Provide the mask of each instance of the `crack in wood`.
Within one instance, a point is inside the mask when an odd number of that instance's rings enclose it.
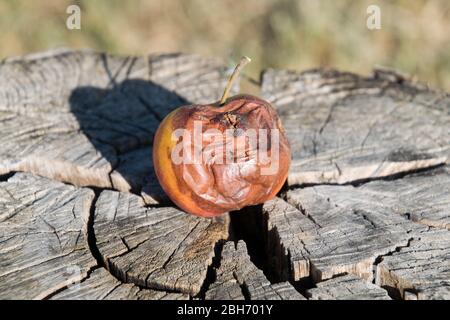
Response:
[[[437,169],[446,167],[447,163],[440,163],[438,164],[422,168],[410,170],[386,176],[378,177],[374,177],[357,180],[352,181],[343,183],[324,183],[326,182],[315,183],[295,184],[286,186],[285,192],[291,190],[302,189],[310,187],[321,186],[352,186],[356,187],[375,181],[393,181],[402,179],[411,175],[430,172]]]
[[[206,298],[222,283],[229,285],[229,292],[246,299],[257,297],[288,298],[280,293],[293,288],[304,295],[340,298],[329,288],[344,288],[352,298],[358,292],[384,298],[383,292],[365,283],[364,277],[390,291],[391,297],[409,299],[445,297],[448,283],[446,256],[449,249],[446,242],[450,226],[444,210],[449,145],[445,129],[449,95],[412,82],[391,72],[375,71],[373,76],[365,77],[334,71],[315,70],[302,73],[272,70],[261,74],[260,91],[277,108],[293,144],[293,165],[289,179],[282,191],[283,199],[231,213],[230,225],[187,221],[186,217],[170,211],[172,205],[152,183],[151,167],[142,167],[143,158],[150,159],[151,135],[165,114],[178,105],[189,101],[204,103],[216,100],[226,79],[221,63],[193,56],[177,54],[143,57],[119,57],[91,52],[56,51],[48,54],[1,61],[0,112],[4,152],[0,153],[0,184],[9,184],[9,179],[44,179],[21,172],[29,172],[65,182],[57,187],[80,191],[76,186],[91,186],[95,194],[83,220],[82,232],[69,225],[77,220],[81,208],[70,205],[74,199],[63,192],[45,195],[56,204],[52,209],[69,219],[63,231],[48,215],[32,221],[49,232],[18,232],[0,239],[2,248],[15,241],[22,245],[27,237],[45,237],[51,244],[48,252],[66,252],[43,261],[48,263],[83,252],[87,248],[94,260],[78,278],[80,289],[73,292],[60,281],[42,291],[38,297],[48,299],[70,297],[127,298]],[[7,222],[32,209],[40,212],[44,205],[40,190],[33,190],[27,199],[5,187],[5,200],[19,205],[4,218]],[[103,202],[104,214],[114,213],[113,219],[102,225],[95,221],[100,195],[104,193],[114,200],[113,192],[118,197],[114,207]],[[417,192],[417,202],[403,191],[402,201],[383,196],[383,191],[392,187]],[[3,271],[1,278],[42,266],[39,261]],[[352,196],[360,199],[341,199],[332,188],[351,188]],[[134,230],[129,231],[123,213],[135,213]],[[170,233],[178,242],[173,246],[160,241]],[[233,264],[232,257],[241,259],[251,271]],[[391,216],[377,206],[390,203]],[[131,283],[119,276],[120,272],[130,273]],[[153,231],[160,234],[151,239],[144,238]],[[363,208],[368,199],[373,202],[372,208]],[[426,176],[433,177],[435,186],[426,181]],[[23,84],[28,90],[17,90],[17,84]],[[197,272],[192,278],[187,276],[193,268]],[[115,225],[110,235],[107,223]],[[237,282],[240,292],[231,291]],[[184,227],[191,228],[188,234],[183,233]],[[93,69],[98,71],[95,77],[90,76]],[[73,245],[75,249],[66,251],[68,245]],[[234,249],[226,242],[234,241]],[[97,230],[103,239],[96,239]],[[158,215],[170,215],[159,220]]]
[[[208,269],[204,280],[200,290],[198,294],[193,297],[204,300],[206,293],[210,288],[211,284],[215,283],[217,276],[217,270],[220,266],[221,262],[221,258],[223,247],[226,241],[220,240],[215,244],[214,251],[214,255],[211,263],[208,267]]]

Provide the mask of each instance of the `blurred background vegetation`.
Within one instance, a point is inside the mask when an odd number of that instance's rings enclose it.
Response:
[[[450,89],[450,0],[385,1],[381,0],[362,1],[342,0],[331,1],[305,0],[240,0],[185,0],[181,1],[159,0],[115,0],[75,1],[53,0],[0,0],[0,58],[24,54],[61,46],[76,48],[90,47],[99,50],[124,54],[144,54],[158,52],[182,51],[222,57],[231,64],[243,54],[253,57],[253,62],[245,69],[248,75],[258,79],[260,70],[268,67],[297,69],[301,70],[323,66],[367,74],[376,65],[388,66],[410,74],[431,85]],[[78,4],[81,9],[81,30],[70,30],[66,29],[67,7],[71,4]],[[381,7],[381,30],[370,30],[366,28],[367,8],[371,3]]]

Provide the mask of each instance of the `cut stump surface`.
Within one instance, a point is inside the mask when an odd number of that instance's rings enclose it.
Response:
[[[261,93],[278,111],[292,148],[292,162],[286,186],[276,198],[262,205],[213,219],[204,219],[189,215],[174,206],[163,192],[155,176],[151,155],[153,136],[161,120],[178,105],[218,102],[228,77],[227,68],[220,60],[179,53],[133,57],[63,49],[3,60],[0,67],[0,299],[399,299],[450,299],[450,97],[448,93],[413,82],[393,71],[377,70],[369,77],[333,70],[292,71],[267,69],[261,77]]]

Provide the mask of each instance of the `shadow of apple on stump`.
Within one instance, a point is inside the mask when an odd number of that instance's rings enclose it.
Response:
[[[149,204],[156,204],[162,201],[167,202],[168,200],[159,184],[154,171],[152,157],[152,145],[153,137],[162,119],[175,108],[189,103],[186,99],[171,91],[151,81],[131,79],[118,83],[113,83],[111,88],[107,89],[89,86],[76,88],[72,92],[69,99],[71,111],[78,120],[80,129],[90,141],[103,158],[111,164],[110,181],[111,188],[121,191],[127,191],[143,195],[145,201]]]

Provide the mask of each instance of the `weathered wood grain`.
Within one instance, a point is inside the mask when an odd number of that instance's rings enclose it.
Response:
[[[51,297],[52,300],[185,300],[189,299],[189,296],[185,294],[171,293],[166,293],[162,291],[143,289],[133,284],[120,282],[115,278],[104,268],[98,268],[91,273],[87,279],[80,283],[76,283],[61,291]]]
[[[139,170],[127,164],[134,155],[126,153],[145,146],[150,150],[153,135],[161,119],[174,108],[187,103],[210,103],[218,100],[227,79],[224,66],[218,60],[183,54],[154,55],[147,57],[120,57],[88,51],[59,50],[15,59],[8,59],[0,65],[0,125],[2,129],[0,160],[0,174],[17,171],[25,171],[80,186],[89,186],[139,192],[145,186],[146,199],[153,204],[163,196],[154,179],[151,156],[144,157]],[[146,179],[142,180],[142,174],[149,174]]]
[[[440,230],[430,229],[429,231],[418,234],[409,244],[407,247],[401,248],[396,252],[389,256],[383,257],[382,261],[377,265],[377,273],[376,282],[378,285],[397,290],[403,299],[425,300],[434,299],[450,299],[450,233],[446,230]]]
[[[79,133],[79,124],[73,114],[64,114],[56,116],[39,116],[35,117],[2,112],[0,112],[0,124],[2,132],[0,139],[2,147],[0,154],[0,173],[4,174],[9,172],[20,171],[31,172],[46,177],[79,185],[94,185],[100,187],[110,187],[109,173],[117,163],[115,150],[111,146],[98,144],[94,146],[86,136]]]
[[[307,290],[308,298],[312,300],[391,300],[386,290],[383,289],[367,281],[350,274],[346,274],[332,279],[317,283],[317,287],[312,289]]]
[[[72,283],[82,281],[97,263],[91,254],[86,243],[85,227],[94,193],[86,189],[80,189],[57,182],[27,174],[18,173],[6,181],[0,183],[0,299],[38,299],[45,298]]]
[[[275,106],[282,120],[292,147],[293,160],[288,179],[290,185],[329,183],[341,183],[388,176],[399,173],[429,167],[449,161],[450,149],[450,131],[447,126],[450,121],[450,97],[447,93],[431,90],[424,86],[412,83],[402,77],[391,72],[377,71],[371,77],[362,77],[354,74],[328,70],[314,70],[301,73],[283,70],[268,70],[262,75],[262,95]]]
[[[75,51],[68,49],[57,49],[15,58],[5,59],[0,66],[0,110],[22,114],[39,113],[72,112],[74,108],[82,108],[94,102],[98,103],[103,99],[108,90],[127,80],[143,80],[162,85],[148,91],[142,92],[144,101],[149,103],[161,117],[173,107],[173,96],[170,92],[176,92],[181,96],[196,103],[209,103],[219,99],[226,81],[223,65],[219,59],[201,57],[197,55],[175,53],[169,54],[151,55],[147,57],[139,56],[120,56],[101,53],[90,50]],[[147,89],[143,87],[133,87],[140,82],[128,82],[126,88],[123,93],[128,94],[130,90]],[[74,95],[82,93],[86,94],[75,102],[83,101],[83,104],[71,105]],[[94,88],[99,89],[94,91],[73,91],[80,88]]]
[[[152,137],[161,119],[176,107],[189,102],[206,103],[218,100],[227,79],[225,67],[219,60],[184,54],[153,55],[146,57],[117,56],[88,51],[73,51],[65,49],[5,60],[0,65],[0,169],[0,191],[0,299],[185,299],[204,296],[208,299],[305,299],[291,284],[301,285],[311,279],[316,287],[302,292],[314,299],[388,299],[387,293],[405,299],[450,299],[450,129],[450,95],[413,82],[393,72],[378,69],[369,77],[330,70],[299,72],[269,70],[262,75],[262,93],[278,110],[293,148],[293,162],[284,196],[264,204],[255,224],[242,229],[253,232],[236,244],[228,240],[229,216],[210,220],[188,215],[172,206],[156,181],[151,158]],[[265,272],[275,273],[280,283],[271,283],[263,272],[254,265],[247,250],[255,254],[251,237],[263,232],[261,245],[265,246]],[[85,185],[117,190],[100,190],[98,200]],[[88,223],[96,235],[86,242]],[[92,254],[103,260],[106,269],[98,265]],[[418,169],[425,169],[409,175],[402,174]]]
[[[223,248],[220,267],[216,271],[217,275],[216,280],[210,287],[206,294],[206,299],[211,299],[220,300],[224,299],[241,300],[245,299],[260,300],[304,300],[305,298],[288,282],[284,282],[275,284],[271,284],[264,274],[262,270],[258,269],[251,261],[247,251],[246,245],[243,241],[239,241],[235,246],[235,242],[226,242]]]
[[[309,277],[315,282],[320,282],[343,273],[349,273],[370,281],[376,278],[378,284],[396,289],[405,297],[404,291],[420,292],[417,297],[434,297],[442,299],[447,297],[448,284],[444,279],[448,278],[450,263],[445,245],[450,243],[447,239],[450,235],[447,229],[439,231],[429,230],[429,225],[447,228],[448,213],[450,208],[449,199],[449,178],[448,166],[418,173],[391,181],[376,181],[357,186],[316,186],[288,191],[286,195],[287,202],[279,198],[265,204],[262,208],[267,220],[269,254],[277,256],[275,267],[285,271],[283,276],[298,280]]]
[[[288,199],[294,206],[280,199],[276,199],[263,205],[263,211],[267,216],[269,233],[273,233],[271,241],[275,243],[270,245],[275,248],[278,241],[280,261],[289,257],[286,267],[294,281],[310,276],[316,283],[325,280],[342,273],[350,273],[370,281],[373,279],[373,266],[377,257],[393,252],[399,247],[406,246],[412,237],[411,232],[425,229],[425,227],[411,222],[400,216],[393,214],[378,207],[372,207],[373,203],[367,202],[360,202],[352,196],[353,187],[319,186],[288,192]]]
[[[316,288],[307,290],[308,297],[312,300],[389,300],[391,299],[387,293],[387,291],[373,284],[353,275],[347,274],[348,275],[339,276],[335,278],[318,283]]]
[[[97,246],[106,264],[112,272],[125,282],[131,282],[143,287],[166,290],[172,290],[193,295],[198,294],[206,277],[208,267],[212,262],[216,245],[228,237],[228,221],[227,216],[215,219],[206,219],[193,216],[172,207],[145,207],[143,199],[137,195],[112,191],[103,191],[96,202],[95,209],[94,228]]]
[[[374,207],[378,205],[390,210],[392,212],[405,216],[413,221],[434,227],[450,229],[450,166],[448,165],[431,170],[407,176],[401,179],[390,181],[376,181],[368,183],[354,189],[351,196],[362,200],[372,202]]]

